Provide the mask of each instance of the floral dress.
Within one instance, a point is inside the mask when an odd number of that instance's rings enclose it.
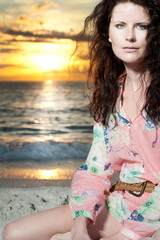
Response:
[[[139,113],[132,123],[130,121],[123,108],[121,103],[123,82],[126,77],[122,77],[118,82],[120,90],[119,96],[117,100],[115,116],[111,115],[109,121],[109,127],[104,126],[99,122],[94,124],[94,139],[86,162],[76,172],[73,179],[71,188],[72,196],[70,200],[70,207],[74,218],[82,215],[91,219],[94,224],[97,217],[103,208],[106,201],[112,215],[120,222],[122,226],[120,232],[133,240],[137,240],[143,237],[151,236],[160,226],[160,125],[153,122],[145,112]],[[117,191],[109,193],[112,178],[115,171],[119,172],[120,180],[127,183],[137,183],[146,181],[150,181],[158,185],[156,187],[154,192],[150,193],[145,192],[140,198],[132,195],[126,191]]]

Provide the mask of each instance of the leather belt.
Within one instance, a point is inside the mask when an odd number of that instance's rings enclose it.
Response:
[[[110,192],[117,191],[127,191],[131,194],[137,197],[138,197],[142,196],[144,192],[146,192],[150,193],[154,191],[156,186],[159,184],[155,184],[149,181],[146,181],[141,183],[137,183],[131,184],[123,182],[120,179],[118,182],[111,186],[113,187],[110,188]]]

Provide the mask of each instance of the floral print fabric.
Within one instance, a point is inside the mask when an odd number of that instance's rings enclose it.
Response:
[[[147,116],[145,112],[139,113],[132,123],[130,121],[122,106],[121,102],[122,88],[125,77],[123,77],[118,81],[120,92],[117,102],[115,116],[111,115],[109,121],[109,127],[106,127],[101,124],[96,122],[94,126],[94,137],[90,152],[86,161],[76,172],[73,179],[71,188],[72,194],[70,201],[70,207],[74,217],[83,215],[91,219],[94,223],[98,215],[103,208],[106,201],[111,212],[115,217],[119,221],[122,223],[122,227],[121,232],[130,238],[135,240],[147,236],[151,236],[156,229],[160,228],[160,150],[160,124],[156,124]],[[109,191],[111,184],[110,182],[115,171],[119,172],[121,181],[129,183],[136,183],[143,182],[147,180],[157,184],[158,185],[153,193],[145,193],[140,197],[136,197],[130,194],[126,191],[117,191],[109,194]]]

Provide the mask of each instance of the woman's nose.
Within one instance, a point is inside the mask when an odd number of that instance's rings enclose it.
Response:
[[[134,29],[127,29],[126,32],[126,41],[133,42],[137,41],[136,40],[136,38],[135,34]]]

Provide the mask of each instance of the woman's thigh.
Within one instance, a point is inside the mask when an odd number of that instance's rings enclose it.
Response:
[[[68,205],[64,205],[59,207],[58,207],[40,212],[29,215],[21,218],[11,223],[6,226],[3,232],[3,240],[48,240],[56,233],[64,233],[70,231],[72,227],[73,222],[71,212]]]

